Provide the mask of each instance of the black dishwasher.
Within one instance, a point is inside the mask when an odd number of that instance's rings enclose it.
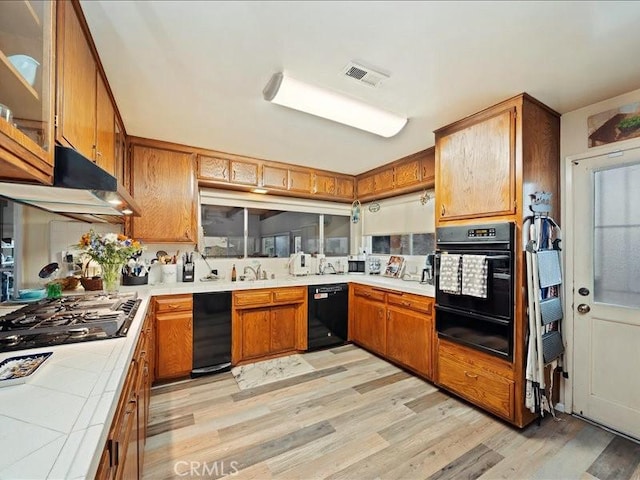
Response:
[[[308,287],[308,350],[311,351],[344,344],[348,337],[348,284],[313,285]]]
[[[193,293],[193,364],[192,377],[229,370],[231,365],[231,292],[212,292],[208,293]]]

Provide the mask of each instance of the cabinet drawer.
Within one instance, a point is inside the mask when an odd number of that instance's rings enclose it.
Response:
[[[265,305],[269,305],[271,302],[271,292],[268,290],[256,290],[254,291],[248,290],[246,291],[238,291],[233,293],[233,305],[236,307],[246,306]]]
[[[172,295],[155,297],[155,312],[158,313],[180,311],[192,311],[193,302],[191,294],[185,294],[183,295]]]
[[[382,290],[373,289],[371,288],[358,286],[354,286],[354,295],[366,298],[372,300],[381,302],[385,302],[385,296],[386,292]]]
[[[431,298],[412,294],[388,293],[387,300],[388,304],[396,305],[402,307],[424,313],[428,315],[432,315],[433,300]]]
[[[440,384],[477,405],[503,417],[509,419],[513,419],[514,403],[514,382],[472,365],[450,357],[445,353],[440,352],[438,359],[438,379]]]
[[[273,291],[273,302],[298,301],[303,301],[305,297],[307,292],[306,288],[278,288]]]

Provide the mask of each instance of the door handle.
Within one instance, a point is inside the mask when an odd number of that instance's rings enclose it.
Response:
[[[579,304],[577,308],[578,313],[583,314],[589,313],[590,309],[589,305],[585,304]]]

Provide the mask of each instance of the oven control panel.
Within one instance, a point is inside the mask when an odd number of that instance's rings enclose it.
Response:
[[[467,236],[469,238],[496,238],[496,228],[471,228],[473,229],[468,229]]]

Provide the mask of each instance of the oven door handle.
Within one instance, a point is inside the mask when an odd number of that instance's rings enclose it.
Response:
[[[486,256],[487,260],[509,260],[511,256],[507,255],[494,255],[492,256]]]

